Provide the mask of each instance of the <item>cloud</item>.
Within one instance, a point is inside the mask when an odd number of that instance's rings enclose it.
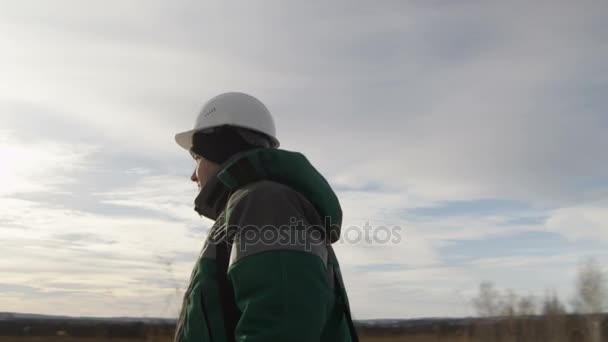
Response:
[[[126,310],[120,314],[138,316],[146,313],[139,311],[142,297],[155,297],[154,302],[170,299],[170,305],[177,305],[191,267],[202,244],[203,239],[197,240],[186,235],[187,228],[183,223],[153,218],[137,217],[114,217],[62,209],[41,207],[38,203],[1,199],[0,203],[4,208],[8,207],[14,216],[6,218],[8,225],[3,224],[3,254],[14,256],[0,262],[4,280],[9,279],[15,287],[32,286],[37,292],[51,294],[52,300],[29,297],[26,292],[16,296],[9,293],[5,295],[6,310],[22,311],[21,305],[32,308],[37,305],[33,312],[53,313],[53,304],[63,302],[67,305],[62,309],[65,314],[101,314],[111,312],[116,316],[120,311],[104,311],[99,305],[122,301],[120,307]],[[166,312],[166,304],[147,309],[149,315],[173,317],[177,312],[172,309]],[[72,303],[77,298],[88,294],[93,297],[81,299],[92,306],[87,312]],[[185,250],[192,251],[188,260],[179,254]]]
[[[62,184],[69,183],[70,179],[66,177],[69,173],[86,167],[87,157],[94,151],[92,146],[80,146],[76,148],[61,142],[51,141],[43,144],[37,143],[17,143],[11,137],[10,132],[0,131],[3,136],[0,140],[0,158],[3,163],[0,173],[0,196],[7,196],[22,192],[49,191],[58,191]]]
[[[134,184],[126,188],[95,194],[100,197],[102,203],[148,210],[157,214],[168,216],[181,221],[193,221],[197,216],[194,211],[193,199],[196,195],[196,186],[185,177],[167,176],[157,176],[152,175],[139,178]]]
[[[500,197],[547,202],[563,202],[581,197],[574,179],[600,177],[608,168],[608,163],[597,148],[607,143],[601,129],[606,121],[597,110],[603,101],[598,91],[606,81],[598,71],[607,52],[594,28],[601,24],[601,4],[535,4],[525,16],[505,5],[439,4],[386,4],[382,6],[325,6],[320,13],[317,5],[292,4],[259,5],[202,4],[189,8],[157,2],[137,7],[138,15],[129,15],[135,9],[132,4],[97,8],[66,1],[50,7],[15,4],[6,10],[23,21],[6,21],[16,36],[8,56],[13,67],[6,71],[10,78],[23,81],[28,90],[15,85],[4,96],[22,100],[24,95],[72,120],[77,119],[103,133],[108,147],[119,146],[153,158],[178,158],[171,138],[175,132],[191,126],[195,113],[207,97],[226,89],[240,89],[256,93],[274,110],[285,147],[305,150],[332,179],[350,178],[350,184],[370,181],[404,189],[429,198],[469,197]],[[253,23],[247,27],[219,25],[222,12],[238,23]],[[39,89],[29,86],[36,78]],[[135,128],[144,129],[143,134],[134,134]],[[569,21],[558,19],[567,12]],[[366,155],[364,166],[357,160]],[[270,36],[273,48],[266,47]],[[349,130],[341,129],[347,121]]]
[[[608,241],[608,199],[599,200],[599,201],[584,203],[575,206],[560,208],[553,211],[547,220],[546,225],[547,229],[561,234],[570,239],[576,240],[587,239]]]
[[[195,189],[188,182],[193,162],[172,140],[175,132],[190,128],[203,101],[220,92],[237,89],[257,95],[274,113],[283,147],[303,151],[336,188],[344,208],[345,226],[403,227],[402,242],[391,246],[365,243],[337,245],[357,318],[468,314],[467,297],[483,278],[532,292],[557,283],[564,295],[576,260],[591,238],[597,240],[596,253],[607,239],[605,210],[608,164],[604,89],[606,85],[605,3],[554,1],[550,3],[511,2],[503,4],[404,2],[363,3],[273,2],[258,3],[137,1],[102,3],[57,0],[51,4],[22,1],[2,6],[0,29],[7,34],[0,59],[0,73],[9,81],[0,94],[3,138],[0,142],[0,229],[7,242],[0,250],[15,257],[0,262],[0,267],[11,291],[6,310],[49,311],[61,306],[66,313],[94,315],[175,315],[179,297],[210,222],[198,220],[191,207]],[[543,259],[526,249],[520,257],[485,250],[474,244],[523,239],[531,232],[545,232],[574,241],[568,256]],[[457,259],[458,252],[467,245],[477,252]],[[547,238],[534,241],[539,250],[556,241]],[[507,280],[515,271],[522,276]]]

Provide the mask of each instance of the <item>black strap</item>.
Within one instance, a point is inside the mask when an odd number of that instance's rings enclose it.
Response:
[[[213,336],[211,332],[211,326],[209,323],[208,315],[208,311],[206,309],[204,299],[204,295],[205,294],[201,295],[201,308],[202,312],[205,322],[207,329],[208,334],[210,339],[210,342],[213,342]],[[181,340],[181,334],[180,336],[180,342]]]
[[[351,314],[350,309],[347,303],[344,295],[345,289],[343,281],[339,272],[334,268],[333,272],[334,276],[334,282],[338,285],[339,289],[339,295],[341,300],[344,307],[344,313],[346,317],[348,327],[350,332],[351,338],[351,342],[359,342],[358,335],[353,322]]]
[[[226,239],[222,239],[216,243],[216,254],[217,276],[218,284],[221,298],[222,307],[224,318],[224,324],[227,342],[235,342],[235,328],[240,316],[240,313],[236,304],[233,287],[230,281],[229,283],[227,274],[229,259],[229,247]]]
[[[359,335],[357,335],[357,329],[355,329],[355,324],[353,323],[353,319],[350,313],[350,308],[347,303],[345,294],[346,292],[346,287],[344,287],[344,280],[342,279],[342,275],[339,270],[335,265],[332,265],[332,272],[334,275],[334,285],[338,285],[338,295],[342,304],[344,308],[344,314],[346,317],[346,323],[350,332],[351,342],[359,342]],[[335,262],[337,262],[337,259],[332,247],[330,245],[328,249],[331,259]]]

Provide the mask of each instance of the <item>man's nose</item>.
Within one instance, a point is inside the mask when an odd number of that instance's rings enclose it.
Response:
[[[198,183],[198,180],[196,174],[196,170],[194,170],[191,176],[191,181]]]

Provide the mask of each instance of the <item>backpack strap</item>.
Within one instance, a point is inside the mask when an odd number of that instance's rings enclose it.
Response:
[[[344,310],[344,314],[346,319],[350,334],[351,342],[359,342],[358,335],[352,319],[351,313],[348,301],[345,294],[346,292],[345,287],[342,276],[337,263],[337,257],[336,257],[332,247],[328,245],[328,250],[330,257],[332,261],[331,267],[332,267],[333,278],[334,284],[338,285],[338,294],[342,303]]]
[[[223,239],[217,243],[216,250],[217,280],[220,293],[220,299],[222,304],[222,308],[225,333],[227,342],[235,342],[235,331],[236,325],[240,316],[240,313],[236,304],[233,287],[230,281],[229,282],[227,273],[230,256],[229,247],[227,239]]]

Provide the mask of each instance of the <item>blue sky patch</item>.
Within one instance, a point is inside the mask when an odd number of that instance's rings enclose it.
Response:
[[[546,256],[579,251],[584,250],[596,250],[602,248],[602,244],[594,241],[580,241],[574,242],[570,241],[558,234],[549,232],[535,231],[530,231],[513,234],[508,236],[494,237],[475,240],[463,240],[453,241],[448,245],[441,248],[440,254],[444,262],[449,265],[466,263],[478,259],[528,255],[531,256]]]
[[[405,214],[410,216],[439,217],[469,215],[489,215],[503,213],[522,212],[531,210],[530,206],[522,202],[509,200],[495,199],[480,199],[478,200],[457,200],[440,202],[435,206],[406,209]]]

